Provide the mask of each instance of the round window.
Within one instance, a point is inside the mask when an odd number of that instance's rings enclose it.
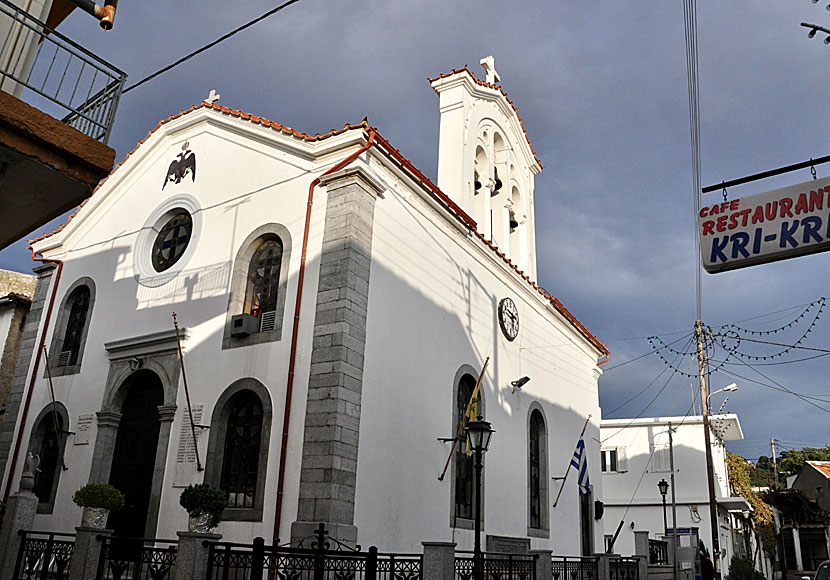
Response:
[[[160,229],[152,248],[152,265],[156,272],[164,272],[177,262],[182,256],[190,241],[193,228],[193,223],[190,213],[183,209],[177,211]]]

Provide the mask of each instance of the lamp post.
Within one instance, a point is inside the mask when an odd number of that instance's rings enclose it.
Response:
[[[664,535],[668,535],[666,506],[666,496],[668,491],[669,485],[665,479],[661,479],[658,483],[658,487],[662,498],[663,509],[664,531]]]
[[[738,385],[734,382],[727,386],[721,389],[715,391],[707,396],[707,404],[712,397],[713,396],[721,392],[733,392],[738,390]]]
[[[481,485],[482,455],[487,451],[493,431],[490,423],[486,421],[479,415],[475,421],[470,421],[465,428],[470,440],[470,445],[474,452],[475,486],[475,530],[473,576],[473,580],[484,580],[484,573],[480,541]]]

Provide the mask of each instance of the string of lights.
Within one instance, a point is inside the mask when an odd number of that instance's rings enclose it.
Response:
[[[739,324],[733,323],[724,325],[720,328],[730,328],[749,334],[761,336],[766,335],[776,334],[790,328],[796,324],[810,312],[814,308],[818,305],[819,311],[817,317],[820,315],[824,307],[826,301],[825,297],[822,297],[806,305],[803,311],[792,321],[775,329],[762,331],[756,331],[739,326]]]
[[[759,361],[781,357],[800,347],[816,326],[825,306],[825,299],[823,297],[809,305],[795,320],[779,328],[763,331],[756,331],[743,328],[733,324],[721,326],[719,331],[713,334],[719,339],[720,346],[731,353],[743,359]],[[816,306],[818,307],[815,316],[807,328],[793,344],[777,343],[752,339],[741,335],[742,332],[753,336],[763,336],[777,334],[793,327]],[[765,355],[753,355],[742,352],[738,350],[743,342],[748,342],[772,345],[783,347],[780,351]]]

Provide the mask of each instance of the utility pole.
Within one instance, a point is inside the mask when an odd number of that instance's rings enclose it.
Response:
[[[676,497],[675,490],[675,473],[673,447],[673,428],[670,421],[668,424],[669,443],[670,455],[670,469],[671,473],[670,478],[671,489],[672,517],[673,564],[674,574],[674,580],[679,580],[678,562],[677,554],[679,543],[678,541],[677,528]]]
[[[777,461],[775,443],[776,445],[776,440],[773,438],[770,440],[771,446],[772,459],[774,468],[774,482],[776,490],[779,486],[779,482]]]
[[[707,363],[703,345],[703,332],[701,320],[699,318],[695,323],[695,330],[697,345],[700,391],[703,421],[709,500],[709,505],[711,532],[712,558],[715,570],[715,576],[716,580],[721,578],[719,535],[719,525],[716,501],[713,464],[710,435],[708,399],[706,392],[705,372]]]

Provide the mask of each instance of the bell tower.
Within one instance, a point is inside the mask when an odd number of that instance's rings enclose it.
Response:
[[[477,221],[478,232],[491,242],[532,279],[536,279],[535,233],[533,196],[535,175],[541,171],[542,167],[531,146],[517,110],[501,86],[493,57],[489,56],[479,61],[485,72],[485,80],[479,80],[466,66],[429,80],[439,96],[440,119],[438,174],[438,187]]]

